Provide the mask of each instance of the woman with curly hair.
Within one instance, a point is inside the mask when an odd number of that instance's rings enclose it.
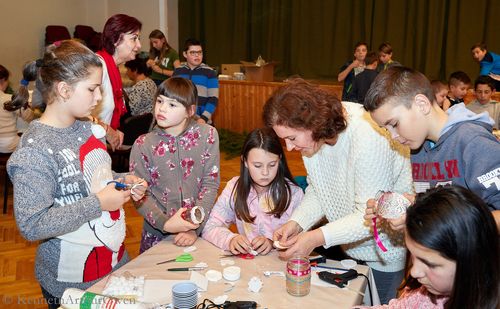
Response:
[[[406,249],[403,242],[403,234],[383,225],[379,227],[380,237],[388,252],[383,252],[377,247],[370,225],[365,223],[363,216],[367,200],[374,197],[379,190],[403,193],[412,192],[412,181],[408,149],[391,142],[390,136],[376,125],[360,104],[341,102],[333,94],[298,78],[277,90],[265,104],[263,113],[265,124],[273,129],[284,141],[288,151],[296,150],[301,152],[307,173],[308,187],[301,203],[293,213],[291,219],[274,233],[274,239],[279,240],[281,245],[290,248],[280,253],[280,258],[287,259],[295,255],[308,255],[315,247],[322,246],[326,248],[337,246],[349,257],[364,262],[373,269],[381,301],[385,302],[396,296],[396,291],[403,277]],[[329,222],[317,229],[310,230],[324,216]]]

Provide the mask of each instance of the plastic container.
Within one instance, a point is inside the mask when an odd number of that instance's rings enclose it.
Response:
[[[143,299],[144,293],[145,278],[142,276],[137,277],[128,272],[124,272],[123,274],[119,275],[112,273],[108,278],[104,289],[101,294],[120,298],[135,299],[140,301]]]

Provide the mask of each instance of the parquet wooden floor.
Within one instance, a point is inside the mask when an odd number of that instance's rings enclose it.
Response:
[[[36,252],[37,242],[28,242],[19,234],[13,217],[12,204],[12,188],[10,188],[8,213],[4,215],[0,213],[0,308],[47,308],[43,301],[38,283],[34,277],[34,263]],[[128,253],[132,258],[138,255],[140,239],[142,227],[142,218],[136,211],[130,202],[125,206],[127,227],[127,234],[125,242]],[[228,180],[239,174],[239,158],[228,160],[224,160],[224,154],[221,154],[221,182],[220,191],[224,188]],[[288,163],[294,176],[305,175],[305,171],[300,154],[293,152],[287,152]],[[4,180],[3,176],[4,170],[0,170],[0,179]],[[1,192],[0,199],[3,202],[3,192]],[[4,188],[2,182],[0,188]]]

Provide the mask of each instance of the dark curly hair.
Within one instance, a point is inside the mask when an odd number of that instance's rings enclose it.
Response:
[[[268,100],[264,106],[263,111],[263,116],[264,124],[269,127],[276,125],[280,125],[296,129],[303,129],[312,131],[312,137],[314,141],[336,138],[340,133],[346,129],[347,125],[340,100],[333,94],[301,79],[291,79],[288,84],[277,89]]]

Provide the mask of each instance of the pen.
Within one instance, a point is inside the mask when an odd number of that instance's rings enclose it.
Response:
[[[166,270],[168,271],[194,271],[203,270],[206,268],[204,267],[182,267],[178,268],[170,268]]]

